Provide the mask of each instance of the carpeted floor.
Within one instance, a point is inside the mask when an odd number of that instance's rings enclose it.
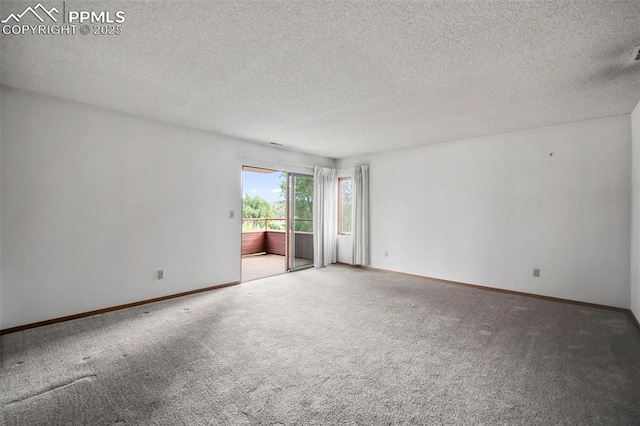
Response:
[[[616,425],[640,424],[640,333],[626,313],[549,301],[340,266],[316,270],[306,270],[205,293],[2,336],[2,360],[1,397],[2,425],[232,425],[357,424]]]

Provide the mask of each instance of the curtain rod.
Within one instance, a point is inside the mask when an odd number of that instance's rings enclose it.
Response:
[[[252,156],[240,155],[241,158],[248,159],[258,160],[262,161],[266,161],[272,163],[285,165],[310,169],[314,169],[314,166],[313,166],[291,163],[275,160],[273,160],[265,158],[256,157]]]

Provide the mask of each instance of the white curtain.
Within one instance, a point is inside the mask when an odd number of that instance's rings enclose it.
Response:
[[[335,169],[315,167],[314,172],[313,222],[314,262],[314,267],[319,268],[324,267],[337,261],[336,255],[337,215],[337,173]]]
[[[369,265],[369,170],[367,165],[354,167],[352,170],[353,179],[352,198],[352,229],[353,261],[354,265]]]

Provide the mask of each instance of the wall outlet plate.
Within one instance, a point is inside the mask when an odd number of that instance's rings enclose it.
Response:
[[[157,279],[159,280],[164,279],[164,270],[161,270],[157,271]]]
[[[533,276],[536,277],[540,277],[540,269],[538,268],[534,268],[533,271]]]

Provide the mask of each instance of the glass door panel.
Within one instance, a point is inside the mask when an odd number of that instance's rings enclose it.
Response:
[[[290,216],[289,225],[289,261],[290,269],[293,271],[313,266],[313,187],[314,181],[313,176],[289,173],[289,186],[290,190],[289,207]]]

